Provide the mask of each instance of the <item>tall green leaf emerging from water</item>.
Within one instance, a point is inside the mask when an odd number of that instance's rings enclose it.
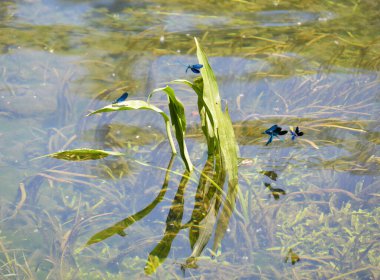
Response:
[[[195,41],[197,46],[197,55],[199,63],[204,65],[201,70],[201,74],[203,79],[203,99],[206,108],[209,112],[209,116],[211,120],[216,138],[216,142],[215,143],[217,152],[221,154],[222,161],[222,165],[228,176],[228,189],[226,201],[223,205],[222,213],[219,217],[215,234],[213,249],[215,250],[218,246],[223,238],[233,211],[235,206],[235,201],[238,188],[238,148],[228,110],[223,113],[221,106],[221,101],[218,87],[215,76],[205,53],[195,37]]]
[[[189,86],[195,91],[198,96],[198,109],[200,114],[202,129],[206,138],[208,146],[208,155],[214,157],[215,161],[210,171],[215,182],[221,187],[223,187],[225,180],[226,173],[228,177],[228,185],[227,196],[223,204],[217,200],[215,206],[217,212],[219,212],[219,204],[223,207],[218,219],[215,234],[213,249],[215,251],[223,238],[227,228],[231,216],[235,206],[235,201],[238,188],[238,149],[237,144],[228,110],[223,112],[221,106],[221,100],[215,76],[206,55],[196,38],[195,40],[197,47],[197,55],[199,63],[203,65],[201,72],[202,77],[195,79],[193,83],[185,80],[176,80],[172,83],[180,83]],[[199,243],[199,231],[190,230],[190,239],[191,247],[195,250],[194,245]],[[199,203],[206,205],[213,195],[218,195],[211,191],[207,198],[203,196],[199,198]],[[198,188],[203,189],[207,184],[207,180],[201,180]],[[192,253],[192,258],[198,257],[201,252],[199,248]],[[197,214],[198,209],[194,209],[192,220]],[[208,240],[202,239],[202,246],[205,246]],[[198,218],[196,224],[201,222]]]

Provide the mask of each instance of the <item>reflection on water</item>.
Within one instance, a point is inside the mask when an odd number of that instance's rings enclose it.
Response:
[[[155,269],[158,280],[182,277],[233,279],[281,279],[286,278],[321,279],[344,275],[345,279],[378,279],[379,151],[379,41],[378,33],[380,5],[377,1],[344,2],[318,1],[205,1],[200,7],[193,1],[89,1],[5,1],[0,7],[0,277],[27,279],[101,279],[139,279]],[[127,90],[133,99],[145,99],[150,90],[178,78],[191,80],[196,76],[175,63],[195,64],[193,35],[201,39],[217,77],[223,101],[228,106],[243,160],[239,168],[239,190],[234,214],[229,221],[222,244],[214,249],[212,244],[215,221],[219,218],[223,195],[204,177],[185,173],[181,162],[171,158],[162,123],[156,120],[156,114],[131,112],[84,118],[89,111],[110,103]],[[176,90],[185,106],[188,123],[187,143],[193,163],[210,178],[216,178],[200,129],[196,97],[186,89],[178,86]],[[96,148],[128,153],[126,158],[107,158],[94,162],[64,162],[54,159],[29,160],[42,155],[79,147]],[[265,147],[267,137],[261,133],[275,123],[285,129],[298,126],[306,134],[293,141],[289,137]],[[153,102],[163,109],[166,99],[154,96]]]

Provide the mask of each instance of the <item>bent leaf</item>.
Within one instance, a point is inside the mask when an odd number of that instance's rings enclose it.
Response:
[[[203,77],[199,77],[194,80],[194,84],[186,80],[175,80],[170,83],[177,84],[183,84],[188,86],[192,88],[198,97],[198,102],[197,100],[199,115],[200,113],[201,124],[202,130],[207,141],[208,149],[208,154],[211,155],[215,154],[215,149],[218,144],[217,144],[215,139],[216,135],[216,130],[214,126],[214,121],[215,121],[210,109],[214,105],[209,105],[203,97],[204,92],[203,81]]]
[[[81,149],[76,149],[64,151],[59,152],[50,154],[40,157],[41,158],[46,157],[50,157],[58,159],[68,160],[72,161],[76,161],[95,160],[104,158],[108,156],[121,156],[126,154],[124,154],[119,152],[109,151],[90,149],[83,148]]]
[[[187,148],[185,141],[186,125],[186,119],[184,107],[180,100],[176,96],[174,91],[171,87],[167,86],[164,88],[158,88],[151,92],[148,98],[148,101],[153,94],[157,92],[162,91],[166,93],[168,97],[169,103],[169,109],[172,125],[174,126],[176,138],[180,149],[180,153],[183,160],[186,166],[187,170],[192,171],[193,167]]]
[[[171,148],[173,154],[177,154],[173,139],[171,134],[170,125],[170,120],[166,113],[157,107],[146,102],[141,100],[129,100],[131,101],[126,101],[114,104],[110,104],[87,115],[88,116],[95,114],[106,112],[112,112],[128,110],[150,110],[159,113],[163,118],[165,122],[166,130]]]

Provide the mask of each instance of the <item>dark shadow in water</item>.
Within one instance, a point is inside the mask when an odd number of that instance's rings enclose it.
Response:
[[[270,191],[276,201],[280,199],[280,195],[286,195],[286,191],[280,188],[273,188],[270,183],[264,182],[265,187]],[[277,173],[274,171],[260,171],[260,173],[266,176],[271,179],[271,180],[276,181],[278,177]]]
[[[280,195],[286,195],[286,193],[283,189],[279,188],[273,188],[271,185],[271,184],[264,182],[264,184],[269,190],[272,194],[275,200],[279,200],[280,199]]]
[[[274,171],[260,171],[260,173],[266,176],[272,180],[276,181],[278,176],[276,172]]]
[[[293,265],[294,265],[301,260],[299,256],[291,249],[290,248],[284,260],[285,264],[286,263],[290,260],[292,264]]]

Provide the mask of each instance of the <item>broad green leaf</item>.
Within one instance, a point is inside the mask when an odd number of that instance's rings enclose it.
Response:
[[[180,153],[183,160],[186,166],[187,170],[192,171],[193,167],[187,148],[185,141],[186,127],[186,119],[184,107],[180,100],[176,96],[174,91],[171,87],[167,86],[164,88],[160,88],[156,89],[149,95],[148,100],[149,102],[150,97],[155,93],[162,91],[166,93],[168,97],[169,103],[169,109],[172,125],[174,126],[176,138],[180,149]]]
[[[171,148],[173,154],[177,154],[173,139],[171,134],[170,123],[169,117],[160,109],[159,108],[144,101],[140,100],[130,100],[128,101],[121,102],[114,104],[110,104],[87,115],[88,116],[95,114],[106,112],[112,112],[128,110],[150,110],[159,113],[163,118],[165,122],[166,128],[166,130]]]
[[[75,161],[95,160],[104,158],[108,156],[121,156],[126,154],[112,151],[108,151],[91,149],[81,148],[83,149],[76,149],[64,151],[59,152],[50,154],[43,156],[44,157],[49,157],[66,160]]]
[[[203,65],[203,68],[201,68],[201,73],[203,80],[203,98],[204,102],[210,111],[211,119],[214,123],[214,130],[217,130],[219,126],[219,122],[221,121],[220,114],[222,112],[221,107],[221,101],[218,87],[216,79],[213,71],[209,63],[206,55],[198,42],[198,41],[195,37],[195,41],[197,46],[197,55],[199,63]]]
[[[224,114],[221,108],[219,92],[215,76],[205,53],[195,37],[195,41],[197,46],[197,55],[199,63],[204,65],[202,66],[201,73],[203,80],[203,100],[210,112],[210,119],[211,119],[215,134],[217,135],[216,144],[218,150],[222,157],[222,161],[223,167],[227,173],[228,177],[228,186],[227,197],[225,201],[221,215],[219,217],[215,234],[213,249],[215,251],[223,238],[235,205],[236,196],[238,188],[238,149],[236,140],[228,110]]]

